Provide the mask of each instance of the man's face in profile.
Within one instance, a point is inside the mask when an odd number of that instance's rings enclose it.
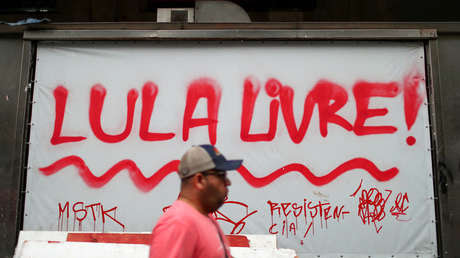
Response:
[[[223,204],[227,196],[228,192],[228,188],[231,184],[230,180],[226,177],[226,171],[211,170],[209,171],[203,172],[204,177],[205,175],[206,186],[202,193],[201,199],[204,205],[208,210],[210,212],[214,212],[218,210]]]

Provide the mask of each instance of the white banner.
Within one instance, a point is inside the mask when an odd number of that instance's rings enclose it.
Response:
[[[226,234],[278,234],[279,247],[295,249],[300,255],[313,254],[408,254],[433,255],[437,253],[429,123],[426,90],[423,43],[380,42],[52,42],[38,45],[31,129],[24,224],[24,230],[103,231],[150,231],[165,208],[177,198],[180,182],[176,172],[179,157],[193,144],[214,143],[228,159],[244,159],[242,169],[228,173],[232,183],[228,200],[216,215]]]

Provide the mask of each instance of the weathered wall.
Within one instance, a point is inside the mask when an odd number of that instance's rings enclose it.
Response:
[[[458,245],[460,228],[460,130],[460,121],[458,111],[460,108],[460,64],[459,60],[460,56],[460,35],[457,34],[441,35],[439,41],[440,80],[441,86],[441,111],[443,131],[442,136],[444,147],[444,158],[445,168],[441,170],[446,178],[447,188],[447,192],[440,195],[441,205],[443,212],[443,242],[445,246],[445,253],[446,257],[460,257],[460,246]]]
[[[0,244],[0,257],[11,257],[15,244],[17,235],[18,217],[22,204],[20,198],[20,183],[22,171],[20,167],[21,153],[22,135],[24,124],[23,116],[25,108],[25,102],[20,100],[24,95],[24,85],[21,86],[21,62],[22,58],[23,42],[20,38],[14,37],[2,36],[0,39],[0,136]]]

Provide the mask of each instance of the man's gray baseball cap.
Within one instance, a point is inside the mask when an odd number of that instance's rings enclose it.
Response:
[[[181,158],[178,171],[180,178],[186,178],[191,176],[197,173],[206,171],[214,169],[223,171],[234,170],[238,169],[242,165],[242,160],[227,160],[213,145],[205,144],[191,147]]]

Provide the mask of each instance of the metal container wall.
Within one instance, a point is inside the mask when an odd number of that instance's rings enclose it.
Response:
[[[21,183],[23,171],[22,167],[23,149],[22,151],[25,123],[26,99],[27,93],[25,90],[26,83],[28,79],[28,70],[30,66],[29,62],[23,63],[23,52],[30,54],[30,43],[24,42],[20,37],[14,37],[4,36],[0,38],[0,139],[0,243],[0,257],[8,257],[12,256],[16,242],[19,227],[21,226],[23,201],[21,191]],[[25,75],[25,83],[22,76]],[[24,60],[31,60],[28,57]]]

